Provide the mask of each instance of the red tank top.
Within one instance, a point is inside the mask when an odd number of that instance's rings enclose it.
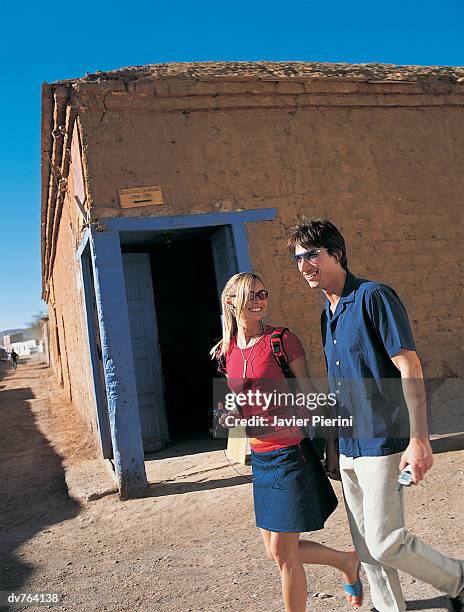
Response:
[[[272,387],[284,392],[289,389],[286,379],[272,352],[270,341],[270,336],[274,327],[266,326],[264,335],[257,344],[249,348],[240,350],[236,343],[236,338],[232,340],[226,359],[226,367],[229,387],[234,393],[245,392],[249,389],[253,391],[269,392]],[[267,428],[263,428],[263,435],[259,434],[259,437],[250,438],[250,444],[253,451],[258,452],[266,452],[298,444],[304,437],[300,428],[296,426],[268,427],[269,434],[265,432]],[[282,337],[283,346],[289,363],[300,357],[305,357],[305,351],[300,341],[296,335],[287,330]],[[255,406],[242,406],[243,417],[248,418],[253,415],[263,415],[270,417],[278,406],[271,402],[267,411],[263,411]],[[243,378],[244,363],[243,357],[247,360],[246,379]]]

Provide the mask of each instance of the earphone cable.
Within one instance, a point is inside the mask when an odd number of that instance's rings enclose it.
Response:
[[[236,468],[231,462],[228,456],[227,455],[226,450],[223,450],[225,456],[230,466],[236,473],[247,481],[250,482],[252,482],[252,478],[250,478],[246,475],[243,474],[239,472]]]

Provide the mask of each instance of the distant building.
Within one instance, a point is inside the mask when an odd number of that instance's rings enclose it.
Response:
[[[463,191],[464,68],[261,62],[150,65],[88,75],[42,87],[42,236],[43,296],[50,308],[50,361],[66,392],[99,443],[103,457],[113,457],[121,493],[130,494],[145,485],[144,452],[161,448],[176,436],[208,431],[209,421],[211,364],[206,353],[222,328],[218,296],[226,279],[236,271],[253,270],[261,274],[271,295],[269,321],[290,326],[304,341],[313,375],[325,375],[318,319],[323,296],[309,292],[290,262],[284,246],[288,232],[301,214],[330,217],[347,236],[349,266],[358,275],[386,281],[396,288],[407,306],[428,377],[462,377],[462,330],[456,326],[456,306],[462,299],[461,211]]]
[[[4,336],[4,346],[9,353],[13,350],[20,356],[30,356],[43,351],[43,342],[37,339],[25,339],[23,332],[13,334]]]
[[[16,333],[4,335],[3,337],[3,341],[5,346],[10,346],[15,343],[20,343],[24,341],[24,337],[23,332],[16,332]]]

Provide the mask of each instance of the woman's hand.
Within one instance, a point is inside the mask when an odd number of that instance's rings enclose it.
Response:
[[[340,472],[339,467],[339,455],[337,445],[334,440],[329,439],[327,443],[326,451],[326,455],[325,468],[328,475],[331,479],[336,480],[341,480]]]
[[[238,419],[242,417],[237,409],[231,410],[225,410],[223,404],[219,402],[217,407],[216,414],[219,414],[218,422],[223,428],[230,429],[236,426],[233,423],[232,425],[230,420],[226,421],[227,417],[233,417],[233,419]]]

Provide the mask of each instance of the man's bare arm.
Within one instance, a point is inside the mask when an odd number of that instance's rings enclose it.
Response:
[[[424,477],[426,472],[432,467],[433,459],[429,438],[427,418],[427,409],[425,389],[421,364],[416,352],[409,350],[403,349],[391,359],[401,373],[403,391],[409,413],[410,427],[410,442],[402,457],[400,465],[400,471],[409,464],[412,470],[413,483],[418,484]]]

